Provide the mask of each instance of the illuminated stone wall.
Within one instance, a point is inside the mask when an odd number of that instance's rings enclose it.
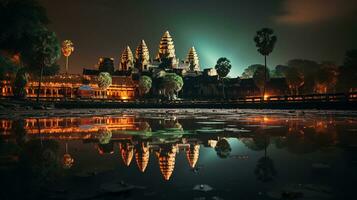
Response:
[[[60,100],[65,98],[69,99],[84,98],[78,95],[78,89],[85,84],[83,84],[83,79],[89,80],[88,86],[92,89],[92,95],[86,99],[101,99],[124,100],[131,100],[135,99],[135,96],[137,85],[130,77],[126,77],[112,76],[112,84],[107,90],[103,90],[99,88],[96,82],[96,76],[78,75],[64,74],[60,74],[54,76],[44,77],[41,85],[40,94],[40,98],[50,100]],[[30,79],[30,80],[25,89],[27,93],[27,98],[35,98],[37,95],[38,86],[39,82],[35,79]],[[0,87],[0,96],[13,96],[13,91],[12,84],[8,81],[3,81],[3,83]]]

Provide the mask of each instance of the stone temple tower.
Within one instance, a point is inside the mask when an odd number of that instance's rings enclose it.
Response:
[[[200,71],[199,60],[198,55],[194,47],[191,47],[189,51],[185,62],[189,66],[189,70],[192,71]]]
[[[147,71],[150,63],[150,59],[149,52],[148,48],[144,40],[141,40],[141,41],[137,48],[136,47],[135,58],[135,64],[136,68],[137,68],[142,71]]]
[[[164,59],[169,59],[171,62],[171,67],[175,67],[176,66],[178,62],[176,58],[175,49],[174,43],[172,37],[169,32],[170,31],[166,31],[163,35],[160,41],[159,47],[158,54],[156,58],[157,59],[162,61]]]
[[[134,64],[134,61],[133,54],[129,46],[127,46],[123,51],[121,55],[120,63],[119,68],[120,71],[127,71],[133,68]]]

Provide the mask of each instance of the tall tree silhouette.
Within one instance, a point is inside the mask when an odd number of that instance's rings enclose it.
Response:
[[[264,28],[260,30],[259,30],[254,38],[254,40],[256,44],[257,49],[260,54],[264,56],[265,64],[265,75],[267,72],[267,57],[273,51],[277,38],[274,34],[274,32],[272,29],[268,28]],[[266,79],[265,77],[263,92],[263,99],[265,95],[266,85]]]
[[[53,66],[60,57],[60,45],[57,38],[56,34],[43,26],[36,31],[32,37],[33,43],[31,47],[32,51],[29,53],[24,53],[24,57],[29,63],[29,70],[34,74],[39,76],[39,81],[37,93],[37,103],[39,100],[39,98],[41,87],[42,78],[46,69],[44,69]],[[37,67],[40,66],[40,68]]]

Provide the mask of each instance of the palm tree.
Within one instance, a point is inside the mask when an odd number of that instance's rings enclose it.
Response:
[[[270,140],[269,136],[265,133],[264,132],[261,134],[265,135],[260,138],[261,140],[263,139],[264,141],[260,141],[260,146],[264,147],[264,156],[259,159],[258,161],[255,169],[254,172],[258,180],[263,182],[267,182],[272,181],[277,174],[273,160],[267,155],[267,149],[269,145],[269,140]]]
[[[218,59],[216,64],[215,67],[216,70],[219,77],[222,81],[223,98],[225,99],[224,83],[224,79],[229,73],[232,67],[231,64],[230,60],[224,57],[222,57]]]
[[[260,54],[264,56],[265,64],[265,75],[267,72],[267,56],[273,51],[277,38],[274,34],[274,32],[272,29],[268,28],[264,28],[260,30],[259,30],[254,38],[254,40],[256,44],[257,49]],[[263,99],[264,99],[266,87],[266,76],[264,76],[264,82],[263,95]]]

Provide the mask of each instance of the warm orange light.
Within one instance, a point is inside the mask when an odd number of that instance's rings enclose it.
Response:
[[[269,97],[269,95],[267,94],[264,95],[264,100],[267,100]]]
[[[270,119],[268,117],[264,116],[263,119],[264,122],[268,122]]]

